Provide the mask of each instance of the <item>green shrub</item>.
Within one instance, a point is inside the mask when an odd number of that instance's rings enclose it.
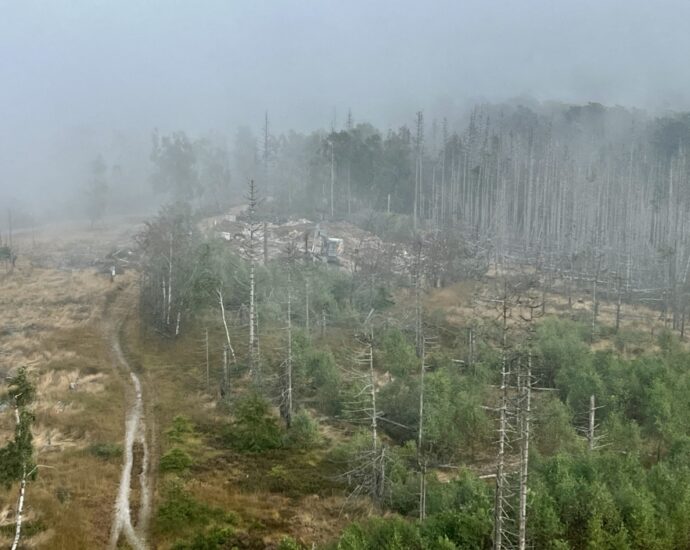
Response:
[[[122,448],[120,445],[113,443],[97,443],[89,446],[88,451],[93,455],[101,459],[105,460],[109,460],[119,458],[122,456]]]
[[[212,522],[229,523],[234,523],[235,519],[231,514],[227,514],[222,510],[210,507],[195,500],[179,481],[172,481],[164,488],[164,499],[158,509],[156,520],[156,528],[159,532],[178,533],[189,527],[207,526]]]
[[[282,492],[287,490],[291,484],[290,476],[288,470],[282,465],[279,464],[272,467],[268,473],[269,487],[270,490],[276,492]]]
[[[389,329],[384,333],[379,347],[381,351],[377,354],[377,358],[381,366],[396,376],[404,376],[419,371],[418,365],[419,361],[416,355],[414,347],[405,337],[403,333],[397,329]]]
[[[316,350],[309,354],[306,361],[306,366],[307,376],[311,379],[312,383],[316,388],[316,402],[319,410],[331,416],[336,416],[340,413],[342,408],[340,392],[340,388],[341,384],[340,375],[333,356],[329,351]]]
[[[46,530],[45,524],[40,520],[36,520],[23,523],[22,526],[21,534],[23,538],[28,538],[33,536]],[[13,523],[0,526],[0,533],[9,537],[15,535],[16,525]]]
[[[176,447],[175,447],[163,455],[160,461],[160,468],[161,472],[181,472],[187,470],[193,463],[192,458],[184,451]]]
[[[291,447],[298,449],[307,449],[312,448],[318,445],[320,441],[320,436],[317,422],[304,410],[300,410],[293,418],[291,426],[286,437],[286,444]]]
[[[230,546],[235,540],[235,530],[231,527],[224,527],[220,528],[213,528],[207,533],[197,533],[192,540],[188,542],[178,542],[172,548],[172,550],[220,550],[226,548],[236,548],[236,546]]]
[[[304,546],[300,544],[291,537],[287,536],[281,540],[277,550],[303,550]]]
[[[191,422],[185,416],[177,415],[173,420],[171,428],[168,430],[167,435],[170,440],[176,442],[182,442],[185,435],[193,433],[193,428]]]
[[[345,529],[337,544],[337,550],[369,550],[373,549],[388,550],[402,550],[423,548],[418,525],[396,517],[390,518],[374,518],[367,521],[352,524]]]
[[[223,438],[226,444],[241,452],[260,452],[281,447],[281,433],[275,417],[271,414],[268,403],[262,398],[254,393],[239,400],[235,407],[235,420],[226,432]]]

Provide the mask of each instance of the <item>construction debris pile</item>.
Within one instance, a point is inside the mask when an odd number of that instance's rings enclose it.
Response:
[[[342,221],[317,223],[302,218],[281,223],[266,222],[260,225],[258,240],[263,243],[263,253],[266,260],[275,259],[292,251],[301,253],[316,262],[321,262],[339,266],[342,270],[353,271],[368,257],[374,254],[379,254],[388,246],[378,237],[350,223]],[[204,220],[201,225],[201,229],[227,242],[239,253],[245,252],[250,232],[248,222],[242,219],[241,215],[230,214]]]

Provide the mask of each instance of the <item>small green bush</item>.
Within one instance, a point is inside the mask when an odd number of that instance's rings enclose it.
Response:
[[[188,542],[178,542],[172,548],[172,550],[219,550],[225,548],[236,548],[229,544],[235,541],[235,530],[231,527],[223,527],[221,528],[213,528],[207,533],[197,533],[192,540]]]
[[[291,426],[286,437],[286,444],[291,447],[298,449],[307,449],[312,448],[318,445],[320,441],[320,436],[317,422],[305,411],[301,409],[293,418]]]
[[[269,483],[269,490],[276,492],[283,492],[290,488],[291,482],[290,476],[288,470],[282,465],[278,464],[271,468],[268,475]]]
[[[271,414],[268,403],[262,398],[254,393],[239,400],[235,408],[235,420],[223,436],[224,442],[240,452],[260,452],[281,447],[281,433],[275,417]]]
[[[191,423],[185,416],[177,415],[173,420],[171,428],[168,430],[167,435],[170,440],[176,442],[182,442],[185,435],[193,433],[193,428]]]
[[[307,375],[311,380],[316,389],[316,402],[319,410],[331,416],[336,416],[341,413],[342,405],[340,391],[341,384],[340,373],[336,365],[335,359],[330,351],[314,350],[307,356],[306,363],[306,369]]]
[[[193,461],[191,457],[184,451],[176,447],[175,447],[163,455],[160,461],[160,468],[161,472],[182,472],[188,469],[192,465]]]
[[[109,460],[122,457],[122,448],[120,445],[113,443],[97,443],[89,446],[88,451],[93,455],[101,459],[105,460]]]
[[[281,540],[277,550],[303,550],[304,546],[300,544],[291,537],[287,536]]]
[[[230,524],[234,523],[235,519],[232,515],[216,508],[212,508],[195,500],[179,481],[171,481],[164,489],[164,499],[157,511],[156,528],[159,532],[178,533],[189,527],[207,526],[212,522]]]

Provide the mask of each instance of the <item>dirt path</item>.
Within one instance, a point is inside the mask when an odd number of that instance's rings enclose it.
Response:
[[[126,416],[124,446],[124,459],[115,506],[109,545],[111,549],[116,548],[119,541],[123,536],[132,548],[139,550],[147,549],[146,536],[151,506],[151,491],[149,447],[147,443],[147,430],[142,389],[139,377],[134,373],[122,351],[119,339],[118,325],[110,324],[107,329],[117,367],[130,378],[133,395]],[[132,518],[132,488],[138,495],[138,511],[136,523]],[[138,478],[138,485],[132,480],[135,474]],[[135,457],[135,447],[139,456]]]

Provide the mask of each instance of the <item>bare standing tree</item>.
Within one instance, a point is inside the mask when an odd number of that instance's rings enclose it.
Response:
[[[286,358],[283,363],[282,384],[281,406],[280,409],[287,427],[291,427],[293,412],[293,351],[292,328],[292,281],[290,272],[288,269],[287,290],[287,309],[286,320],[287,342]]]
[[[248,193],[246,198],[248,202],[249,228],[249,237],[247,245],[247,254],[250,266],[249,283],[250,287],[249,292],[249,365],[251,377],[256,384],[260,384],[260,367],[259,350],[258,327],[258,319],[256,303],[255,272],[259,226],[257,219],[256,209],[259,203],[256,186],[254,180],[249,180],[248,187]]]
[[[527,546],[527,505],[529,462],[529,448],[531,433],[531,403],[533,367],[533,350],[536,326],[535,325],[536,319],[542,315],[543,304],[537,303],[533,295],[521,301],[526,314],[520,314],[520,319],[526,324],[527,354],[525,365],[518,368],[518,381],[517,385],[518,397],[518,409],[517,413],[520,445],[519,501],[518,510],[518,550],[525,550]]]
[[[384,496],[386,473],[386,454],[385,447],[380,440],[378,429],[378,423],[381,413],[377,408],[376,391],[376,380],[374,366],[374,351],[373,328],[366,320],[362,334],[357,337],[360,348],[355,359],[355,369],[345,369],[346,375],[350,378],[350,382],[354,385],[355,399],[348,404],[348,412],[354,421],[365,422],[368,426],[370,437],[369,442],[356,452],[351,458],[348,471],[341,476],[355,487],[349,496],[352,498],[359,495],[368,493],[375,504],[379,507]],[[368,318],[373,314],[373,309]]]
[[[506,471],[505,457],[509,441],[509,383],[510,376],[508,352],[508,322],[511,307],[509,302],[508,283],[504,279],[502,296],[498,302],[500,306],[501,330],[501,365],[499,419],[499,433],[494,506],[494,523],[493,546],[494,550],[503,550],[506,533],[506,524],[508,520],[509,500],[509,492]]]
[[[421,201],[423,190],[423,166],[424,144],[424,121],[422,111],[418,111],[416,117],[415,157],[415,182],[413,206],[413,225],[415,230],[417,229],[419,220],[421,213]]]

